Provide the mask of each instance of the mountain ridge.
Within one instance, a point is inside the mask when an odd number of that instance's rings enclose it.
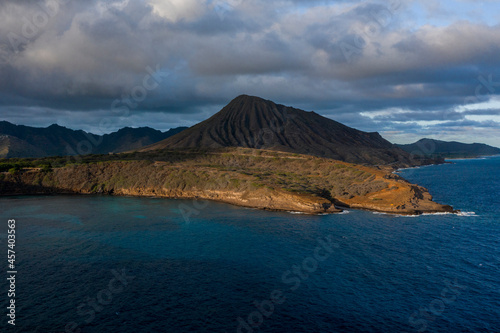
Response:
[[[164,132],[147,127],[134,128],[126,127],[112,133],[102,135],[98,135],[86,132],[82,130],[75,130],[64,127],[57,124],[53,124],[47,127],[33,127],[22,125],[16,125],[6,121],[0,121],[0,158],[27,157],[34,157],[63,156],[81,154],[100,154],[117,153],[140,148],[162,140],[170,136],[175,135],[188,127],[182,127],[174,128]],[[86,144],[90,142],[90,146]]]
[[[357,130],[311,111],[305,111],[253,96],[241,95],[234,99],[220,111],[209,118],[176,135],[142,149],[146,151],[161,149],[238,147],[260,149],[267,149],[329,158],[354,163],[377,165],[397,164],[402,165],[418,165],[424,163],[419,159],[412,161],[409,154],[386,140],[377,132],[370,133]]]
[[[411,154],[427,157],[458,158],[468,158],[495,155],[500,155],[500,148],[481,143],[476,143],[468,144],[455,141],[445,141],[427,138],[423,138],[412,144],[398,144],[397,146]]]

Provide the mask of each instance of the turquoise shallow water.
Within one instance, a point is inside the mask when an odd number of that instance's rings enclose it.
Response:
[[[354,210],[342,215],[313,216],[259,211],[215,203],[144,198],[68,196],[12,197],[0,199],[0,246],[6,250],[7,220],[13,218],[17,221],[16,327],[7,327],[5,314],[0,325],[1,332],[127,332],[500,332],[500,246],[499,157],[485,159],[456,161],[452,164],[401,171],[403,176],[430,189],[436,200],[468,213],[464,215],[431,215],[416,217],[399,217]],[[189,208],[194,210],[188,222],[180,212]],[[0,298],[2,309],[8,305],[5,291]],[[1,290],[9,289],[2,278]]]

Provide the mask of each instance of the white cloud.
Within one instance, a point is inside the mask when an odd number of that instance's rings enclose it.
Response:
[[[479,98],[477,103],[467,104],[458,106],[455,110],[458,112],[462,112],[474,110],[500,110],[500,97],[496,96],[493,96],[486,101],[481,102],[480,103]]]
[[[207,8],[207,0],[149,0],[149,3],[153,8],[154,13],[172,22],[176,22],[182,20],[193,20],[202,16],[205,12]]]
[[[378,130],[389,124],[410,125],[429,128],[444,121],[483,120],[495,115],[468,112],[485,109],[500,108],[499,104],[462,105],[467,97],[473,96],[480,76],[497,75],[500,64],[500,24],[492,25],[458,16],[448,0],[445,9],[454,13],[448,21],[437,26],[425,21],[432,11],[426,11],[424,15],[412,12],[411,1],[402,1],[400,7],[376,33],[365,36],[366,46],[359,48],[351,63],[347,62],[339,46],[340,42],[354,43],[355,34],[365,31],[369,24],[375,24],[373,13],[384,9],[387,3],[380,1],[322,1],[288,0],[90,0],[69,2],[16,53],[9,54],[9,44],[5,33],[0,34],[0,58],[7,56],[7,64],[0,62],[0,106],[42,105],[54,110],[76,108],[92,110],[108,107],[112,101],[142,82],[146,66],[154,67],[159,63],[162,70],[172,74],[140,105],[147,111],[168,113],[197,110],[204,106],[222,105],[241,93],[258,95],[282,103],[329,114],[334,118],[342,113],[342,121],[355,124],[357,119],[368,120],[366,130]],[[24,1],[4,0],[0,5],[0,31],[21,33],[25,16],[28,20],[41,10],[39,6]],[[500,91],[482,88],[483,97],[498,95]],[[416,16],[410,28],[404,21],[410,16]],[[216,8],[228,10],[222,16]]]

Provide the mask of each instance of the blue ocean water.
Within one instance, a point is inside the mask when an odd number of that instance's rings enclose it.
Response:
[[[7,324],[7,281],[2,277],[0,302],[3,312],[0,327],[1,332],[312,332],[500,332],[500,242],[499,157],[455,161],[451,164],[400,171],[403,176],[430,189],[436,201],[448,204],[467,213],[460,215],[428,215],[416,217],[400,217],[353,210],[346,214],[314,216],[246,209],[223,204],[192,201],[98,196],[68,196],[12,197],[0,199],[0,253],[7,253],[7,219],[16,219],[16,327]],[[1,271],[7,271],[6,257]]]

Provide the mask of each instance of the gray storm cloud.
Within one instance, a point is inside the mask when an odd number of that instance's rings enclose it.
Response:
[[[438,26],[426,23],[425,18],[411,26],[405,24],[417,1],[372,2],[362,1],[312,1],[209,0],[90,1],[62,0],[10,1],[0,3],[0,112],[5,120],[44,125],[58,121],[76,129],[82,124],[91,131],[95,117],[115,117],[116,126],[160,124],[164,127],[193,124],[212,114],[231,99],[242,93],[255,95],[320,113],[364,130],[390,132],[396,141],[411,123],[415,137],[431,128],[440,136],[462,136],[467,141],[474,130],[484,126],[485,120],[469,117],[490,116],[488,127],[497,127],[500,116],[496,109],[484,108],[460,112],[455,109],[462,105],[496,101],[500,86],[500,25],[466,19],[458,15],[452,22]],[[136,106],[126,115],[115,116],[110,110],[114,101],[127,99]],[[140,96],[140,88],[147,74],[161,76],[161,84]],[[406,110],[382,116],[370,115],[384,110]],[[443,126],[433,123],[424,122],[441,121]],[[156,74],[146,68],[155,68]]]

